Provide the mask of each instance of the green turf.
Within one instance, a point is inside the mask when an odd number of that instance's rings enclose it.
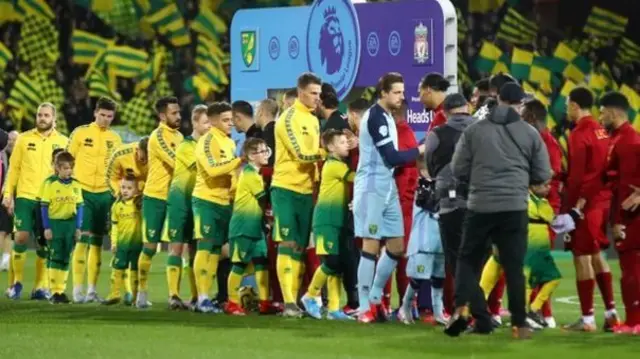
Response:
[[[166,289],[164,269],[166,256],[160,254],[155,258],[150,285],[154,308],[145,312],[125,307],[103,307],[96,305],[80,305],[54,306],[44,302],[0,300],[0,359],[43,357],[47,359],[68,358],[186,358],[298,358],[302,359],[323,358],[433,358],[437,357],[484,358],[534,358],[538,359],[599,358],[606,359],[637,358],[640,345],[640,337],[624,337],[601,333],[588,334],[563,332],[558,329],[536,334],[533,341],[511,341],[508,330],[503,329],[491,336],[466,336],[455,339],[446,337],[441,329],[419,324],[409,327],[396,323],[368,325],[311,320],[307,318],[299,320],[274,317],[261,317],[253,315],[243,318],[168,311],[165,303]],[[560,324],[575,320],[579,313],[577,304],[557,302],[558,298],[576,295],[570,260],[560,259],[559,264],[565,277],[555,296],[554,307],[556,318]],[[108,270],[104,264],[99,293],[107,294]],[[28,295],[33,279],[33,268],[29,268],[23,297]],[[618,278],[617,263],[612,262],[614,276]],[[602,306],[597,302],[597,316],[602,317]],[[6,283],[6,273],[1,273],[0,283]],[[34,254],[30,252],[29,263],[33,263]],[[108,263],[108,255],[105,251],[104,263]],[[616,299],[620,300],[616,284]]]

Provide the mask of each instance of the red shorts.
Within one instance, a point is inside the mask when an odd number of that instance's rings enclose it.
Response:
[[[571,236],[571,245],[572,251],[575,256],[588,255],[593,255],[598,253],[603,249],[607,248],[610,244],[606,234],[606,226],[608,222],[609,210],[609,206],[595,206],[584,212],[584,218],[578,223],[575,230]]]

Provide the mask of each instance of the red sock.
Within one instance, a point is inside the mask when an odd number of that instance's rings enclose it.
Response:
[[[551,298],[543,303],[542,310],[543,317],[548,318],[553,316],[551,304]]]
[[[533,302],[538,294],[539,292],[540,287],[536,287],[532,289],[529,299],[529,303],[533,303]]]
[[[400,300],[400,304],[402,304],[402,299],[407,288],[409,280],[406,274],[406,268],[407,258],[403,257],[399,259],[398,264],[396,268],[396,285],[398,293]]]
[[[273,242],[270,233],[267,238],[268,250],[269,272],[269,278],[270,290],[273,302],[283,303],[282,294],[277,274],[276,257],[277,259],[277,243]]]
[[[388,308],[390,307],[391,290],[392,286],[392,278],[390,278],[385,286],[383,293],[382,304]]]
[[[605,309],[610,310],[615,309],[615,304],[613,292],[612,280],[612,276],[610,272],[602,272],[597,274],[596,275],[596,279],[598,287],[601,293],[602,298],[604,302]]]
[[[454,277],[448,270],[446,273],[445,280],[443,290],[443,301],[444,307],[446,312],[450,314],[454,313],[454,309],[455,287],[455,282]]]
[[[494,287],[488,299],[488,306],[490,311],[492,315],[500,315],[500,311],[505,288],[505,278],[503,273],[498,281]]]
[[[593,298],[595,285],[595,281],[592,279],[588,279],[586,280],[579,280],[576,282],[581,309],[582,315],[585,316],[594,315],[593,302]]]

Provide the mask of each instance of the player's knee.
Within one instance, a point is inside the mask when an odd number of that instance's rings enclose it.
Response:
[[[341,261],[339,256],[337,255],[329,255],[325,257],[324,262],[325,267],[329,270],[331,275],[337,275],[341,273],[342,271]]]
[[[399,262],[403,255],[402,251],[398,252],[396,251],[392,251],[388,248],[385,248],[386,255],[391,259],[397,262],[398,260]]]
[[[420,288],[422,281],[421,279],[409,278],[409,284],[413,289],[417,291]]]
[[[169,247],[169,254],[172,256],[182,256],[183,250],[183,245],[180,243],[171,243]]]
[[[243,275],[245,273],[247,266],[247,264],[242,262],[234,262],[231,269],[232,272],[239,275]]]
[[[371,260],[375,262],[377,260],[377,256],[376,254],[367,252],[363,250],[361,254],[361,256],[364,260],[365,259]]]
[[[432,277],[431,280],[431,284],[432,288],[438,289],[442,289],[444,287],[444,283],[445,279],[444,278]]]
[[[17,232],[14,238],[15,243],[18,244],[26,244],[29,238],[29,233],[24,231],[20,231],[18,232]]]

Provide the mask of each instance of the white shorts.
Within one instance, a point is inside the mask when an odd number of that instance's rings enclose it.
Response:
[[[418,253],[408,257],[406,271],[407,277],[414,279],[420,279],[424,280],[434,278],[445,278],[445,265],[444,254],[440,253]]]

